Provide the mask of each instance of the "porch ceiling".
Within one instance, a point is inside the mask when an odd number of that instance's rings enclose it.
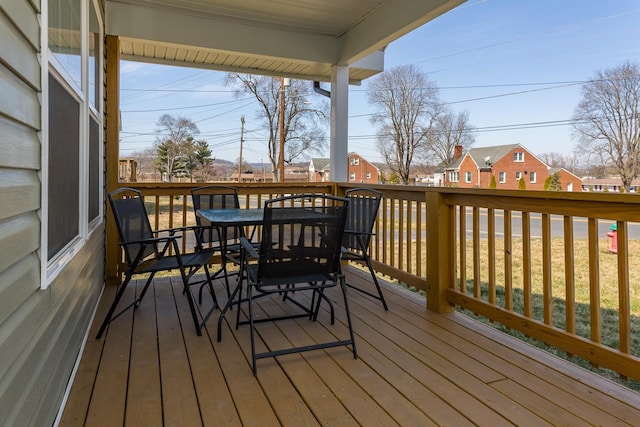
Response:
[[[383,70],[384,48],[391,42],[460,4],[466,0],[242,0],[106,0],[106,34],[119,36],[121,41],[121,54],[123,59],[280,76],[329,82],[332,65],[349,65],[351,83],[357,83]]]

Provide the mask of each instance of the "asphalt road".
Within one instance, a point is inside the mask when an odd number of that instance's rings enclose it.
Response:
[[[588,237],[588,222],[587,218],[581,217],[573,217],[574,238],[584,238]],[[535,213],[530,213],[530,230],[531,238],[540,238],[542,235],[541,214]],[[551,215],[551,237],[563,237],[564,233],[564,221],[563,216]],[[520,212],[512,212],[512,235],[515,237],[522,237],[522,221]],[[497,236],[503,236],[504,224],[504,213],[496,210],[495,219],[495,228]],[[598,236],[601,238],[607,238],[606,234],[614,222],[609,220],[598,220]],[[628,223],[628,239],[640,239],[640,223]],[[480,209],[480,223],[481,237],[487,237],[487,211]],[[471,237],[472,215],[471,210],[467,210],[467,234]]]

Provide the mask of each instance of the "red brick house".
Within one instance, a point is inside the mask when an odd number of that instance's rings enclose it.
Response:
[[[380,173],[379,168],[372,164],[356,153],[353,152],[348,154],[348,182],[363,183],[379,183],[379,177]],[[322,182],[330,180],[330,167],[328,158],[313,158],[310,163],[309,170],[309,182]]]
[[[563,190],[572,191],[581,191],[581,182],[579,178],[564,169],[559,169],[552,170],[549,166],[520,144],[473,148],[463,154],[460,146],[456,148],[456,158],[454,162],[444,168],[444,185],[465,188],[489,188],[492,176],[495,177],[495,189],[518,189],[520,179],[524,181],[525,188],[529,190],[544,190],[544,185],[546,178],[556,171],[560,174]]]

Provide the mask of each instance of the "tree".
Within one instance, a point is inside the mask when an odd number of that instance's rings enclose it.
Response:
[[[543,153],[538,156],[545,164],[553,168],[563,168],[569,170],[575,169],[575,157],[571,154],[564,155],[560,153],[554,152],[549,152],[547,153]]]
[[[169,114],[164,114],[159,119],[157,123],[159,136],[156,139],[156,151],[157,155],[156,166],[161,173],[166,174],[166,178],[170,183],[173,177],[179,174],[190,176],[195,166],[195,161],[196,143],[193,137],[200,132],[197,126],[192,120],[182,117],[175,117]],[[197,144],[204,145],[208,146],[207,141],[202,141]]]
[[[490,179],[489,188],[491,189],[495,189],[497,188],[497,184],[496,180],[495,175],[492,174]]]
[[[560,179],[560,176],[558,172],[555,172],[547,177],[545,180],[544,185],[544,190],[549,191],[562,191],[562,187]]]
[[[260,104],[260,108],[257,113],[257,118],[263,122],[268,132],[268,156],[274,176],[274,182],[278,177],[275,172],[278,168],[280,149],[280,120],[281,90],[285,90],[284,103],[284,154],[285,163],[290,164],[299,159],[306,158],[314,153],[322,153],[326,147],[326,128],[329,107],[327,101],[315,107],[308,101],[312,93],[312,87],[310,82],[298,80],[290,80],[290,86],[283,88],[281,78],[228,73],[224,84],[233,88],[237,97],[247,94],[253,95]]]
[[[371,121],[377,128],[378,148],[389,168],[398,175],[402,183],[407,184],[409,180],[411,165],[418,150],[425,149],[429,141],[429,137],[439,116],[444,112],[444,108],[439,99],[439,91],[432,81],[414,65],[407,65],[388,70],[371,80],[368,100],[378,111],[372,115]]]
[[[523,177],[521,177],[518,181],[518,190],[526,190],[526,185],[525,181]]]
[[[437,117],[433,127],[433,131],[428,134],[428,143],[425,148],[425,158],[435,163],[450,164],[454,159],[456,145],[462,146],[463,152],[468,151],[475,142],[475,135],[473,129],[469,123],[469,115],[467,111],[458,113],[451,111],[445,111]]]
[[[633,180],[640,174],[640,68],[636,63],[626,62],[619,66],[602,71],[598,71],[593,79],[583,85],[581,91],[581,99],[574,113],[574,136],[582,145],[578,148],[584,153],[599,153],[614,166],[616,173],[620,176],[625,192],[629,191]]]

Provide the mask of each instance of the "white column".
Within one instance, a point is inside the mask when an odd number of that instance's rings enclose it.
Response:
[[[348,182],[348,100],[349,66],[339,66],[333,65],[331,71],[331,122],[330,145],[330,171],[331,181],[338,182]]]

